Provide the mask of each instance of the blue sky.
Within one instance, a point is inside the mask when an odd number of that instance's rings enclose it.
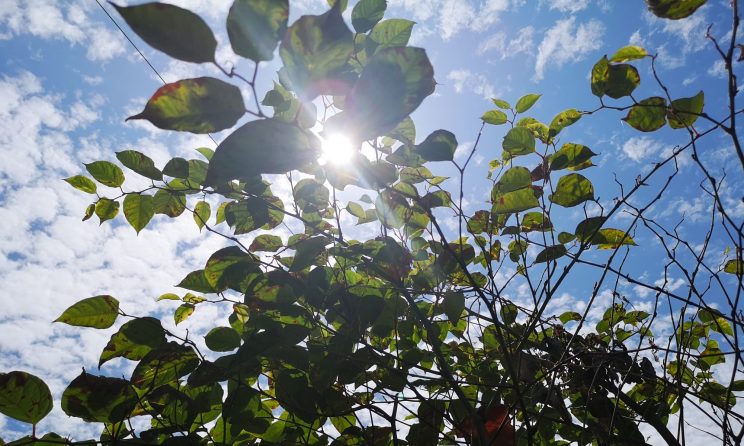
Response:
[[[126,117],[137,112],[161,83],[93,0],[4,0],[0,2],[0,136],[0,254],[0,371],[19,369],[37,374],[49,382],[55,396],[55,411],[41,426],[78,437],[94,433],[91,428],[66,417],[59,408],[59,397],[66,384],[84,368],[95,371],[99,353],[113,331],[83,330],[50,323],[69,305],[82,298],[99,294],[114,294],[131,314],[160,313],[169,324],[173,305],[155,303],[155,297],[170,290],[188,272],[200,266],[223,241],[199,231],[191,218],[158,219],[138,236],[122,220],[99,227],[94,221],[79,222],[90,199],[60,180],[84,172],[82,163],[101,159],[114,160],[114,152],[134,148],[150,155],[160,167],[172,156],[196,156],[195,147],[215,147],[209,137],[160,131],[144,121],[123,122]],[[529,114],[545,122],[566,108],[593,109],[599,104],[589,89],[588,73],[599,58],[627,44],[641,45],[657,56],[657,70],[675,97],[688,97],[704,90],[707,112],[723,117],[725,82],[723,68],[704,36],[709,24],[713,35],[727,43],[729,24],[727,1],[712,0],[696,14],[682,21],[661,21],[646,11],[642,1],[576,0],[389,0],[387,16],[417,21],[410,44],[426,48],[435,69],[437,90],[414,114],[419,141],[438,127],[453,131],[461,144],[457,157],[467,153],[477,136],[482,113],[492,108],[491,97],[515,101],[526,92],[544,94]],[[585,118],[562,134],[563,140],[585,144],[601,155],[594,159],[598,167],[586,171],[602,203],[608,203],[620,193],[614,178],[627,186],[686,138],[684,131],[665,130],[644,135],[621,122],[621,112],[606,111]],[[671,227],[685,217],[679,231],[695,245],[710,216],[710,203],[699,187],[702,177],[685,152],[677,160],[681,170],[665,196],[652,210],[652,215]],[[717,178],[729,173],[722,194],[727,211],[740,223],[744,217],[742,174],[729,141],[715,135],[701,141],[699,149]],[[628,270],[633,276],[683,293],[690,285],[672,268],[664,282],[662,249],[650,232],[639,227],[633,236],[640,246],[631,252]],[[488,161],[499,157],[504,129],[488,125],[464,184],[468,212],[485,207],[489,187],[485,179]],[[224,64],[237,63],[237,70],[248,74],[253,67],[232,54],[223,25],[231,1],[185,0],[171,2],[198,12],[215,30],[219,42],[217,60]],[[168,82],[200,75],[219,76],[216,68],[173,61],[147,46],[130,31],[109,4],[104,5]],[[587,288],[578,281],[566,285],[552,312],[581,308]],[[203,334],[213,321],[226,315],[217,308],[203,308],[184,324],[194,335]],[[643,82],[635,95],[640,98],[660,93],[650,73],[650,60],[636,62]],[[624,282],[620,288],[640,309],[651,308],[652,293]],[[291,0],[292,17],[325,11],[325,0]],[[0,416],[0,436],[6,440],[28,433],[28,428]],[[582,214],[576,208],[559,214],[562,221],[553,220],[561,230],[572,231]],[[711,242],[711,258],[725,259],[730,242],[720,233]],[[271,83],[278,65],[276,58],[260,72],[259,92]],[[129,364],[114,361],[102,372],[127,375]],[[516,285],[508,289],[515,300],[527,300],[526,290]],[[631,222],[626,213],[613,221],[618,228]],[[452,176],[453,169],[441,163],[434,170]],[[670,327],[661,317],[658,330]],[[638,205],[652,198],[641,194]],[[218,143],[227,133],[212,135]],[[368,236],[360,226],[358,236]]]

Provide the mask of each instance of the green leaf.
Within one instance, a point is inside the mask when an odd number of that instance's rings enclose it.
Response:
[[[556,187],[555,193],[549,196],[550,201],[564,207],[572,207],[580,204],[588,200],[594,199],[594,191],[592,183],[586,178],[579,174],[573,173],[564,176],[560,178]]]
[[[578,121],[582,117],[582,113],[574,109],[568,109],[561,112],[553,118],[549,127],[549,135],[551,138],[559,134],[564,128],[569,126],[573,124]]]
[[[186,303],[181,305],[175,310],[174,315],[174,321],[176,325],[177,325],[185,320],[194,313],[195,309],[195,304]]]
[[[529,187],[532,183],[530,171],[526,168],[518,165],[517,167],[513,167],[505,171],[493,188],[492,193],[492,200],[496,194],[509,192]]]
[[[440,129],[433,132],[420,144],[415,147],[414,151],[427,161],[452,161],[458,145],[455,135],[449,131]]]
[[[188,178],[189,174],[189,165],[188,161],[183,158],[179,157],[175,157],[167,162],[163,169],[163,174],[171,177],[184,179]]]
[[[154,48],[161,51],[170,56],[184,61],[197,63],[214,62],[215,52],[217,42],[210,28],[199,16],[188,10],[169,4],[153,2],[135,6],[125,7],[113,5],[137,35]]]
[[[416,22],[404,19],[388,19],[376,24],[369,35],[368,46],[371,43],[375,46],[371,52],[378,52],[386,48],[395,47],[406,47],[410,38],[412,29]]]
[[[629,96],[640,84],[640,76],[636,68],[631,65],[625,64],[609,65],[608,78],[606,82],[605,94],[614,99],[618,99],[622,97]]]
[[[665,118],[666,114],[666,100],[661,97],[651,97],[641,101],[636,105],[631,108],[627,115],[623,120],[637,130],[645,132],[651,132],[660,129],[666,122]]]
[[[234,350],[240,346],[241,338],[237,331],[230,327],[216,327],[211,329],[205,337],[205,343],[210,350],[218,352],[226,352]]]
[[[204,270],[196,270],[188,274],[177,286],[183,288],[193,291],[198,292],[205,293],[209,293],[216,292],[215,288],[208,282],[204,274]]]
[[[143,317],[134,319],[123,324],[117,332],[112,335],[108,343],[102,352],[99,361],[99,367],[109,360],[120,357],[135,361],[140,360],[150,351],[166,342],[165,333],[160,321],[152,317]]]
[[[153,201],[153,197],[149,195],[133,194],[127,194],[123,201],[123,211],[126,219],[135,230],[138,233],[144,228],[154,215]]]
[[[289,11],[289,0],[235,0],[230,8],[227,19],[227,31],[233,51],[240,56],[256,61],[270,61],[273,57],[273,53],[279,41],[286,31]]]
[[[163,176],[161,171],[155,167],[153,160],[146,155],[135,150],[127,150],[125,151],[116,152],[117,159],[126,167],[147,178],[158,181],[162,180]]]
[[[100,199],[95,205],[95,213],[99,218],[101,224],[105,221],[115,218],[118,213],[120,205],[118,202],[104,197]]]
[[[508,110],[511,108],[510,104],[506,101],[502,100],[503,99],[492,98],[491,101],[498,107],[504,110]]]
[[[357,141],[368,140],[388,133],[415,110],[425,98],[434,92],[436,83],[433,76],[433,68],[424,50],[420,48],[406,47],[393,47],[379,51],[371,58],[363,69],[360,77],[347,97],[346,109],[327,121],[325,128],[331,132],[338,131]]]
[[[345,94],[356,76],[351,71],[348,63],[353,51],[353,35],[346,25],[341,15],[340,8],[335,7],[321,15],[306,15],[301,17],[289,27],[280,45],[280,54],[284,67],[282,71],[292,89],[306,99],[311,100],[321,94],[332,95]]]
[[[459,320],[465,307],[465,296],[460,292],[449,292],[445,294],[442,304],[445,313],[450,321],[454,324]]]
[[[375,202],[375,211],[379,220],[388,228],[400,228],[406,223],[410,208],[407,201],[398,194],[390,192],[386,190],[381,193],[377,198]]]
[[[45,417],[51,410],[53,406],[53,400],[50,390],[43,380],[29,373],[20,371],[12,371],[7,373],[0,373],[0,413],[17,420],[35,425]]]
[[[649,10],[658,17],[675,20],[681,19],[689,16],[704,4],[705,4],[707,0],[645,0]]]
[[[68,183],[76,189],[77,189],[90,194],[95,194],[97,190],[97,186],[93,181],[86,177],[82,175],[77,175],[72,177],[70,177],[63,180]]]
[[[567,250],[563,244],[548,247],[541,251],[536,257],[535,263],[542,263],[558,259],[566,254]]]
[[[195,369],[199,365],[199,360],[193,348],[173,342],[168,342],[151,351],[141,360],[132,373],[131,380],[130,380],[133,385],[141,389],[154,389],[162,385],[175,382],[179,378],[186,375]]]
[[[520,230],[524,232],[539,231],[543,232],[551,230],[553,226],[548,216],[540,212],[530,212],[524,215],[521,225]]]
[[[414,145],[416,137],[416,130],[414,121],[410,117],[406,117],[392,130],[389,132],[388,136],[401,142],[407,145]]]
[[[296,246],[294,246],[296,252],[289,271],[294,272],[300,271],[316,263],[322,252],[325,251],[325,247],[328,243],[328,240],[324,237],[312,237],[298,242]]]
[[[371,29],[383,18],[387,5],[387,0],[361,0],[353,7],[351,15],[352,25],[357,33],[365,33]]]
[[[297,169],[316,159],[320,152],[320,141],[316,136],[293,125],[272,118],[253,121],[247,123],[228,136],[217,148],[209,166],[204,186],[216,186],[235,179],[251,179],[259,174],[284,173]]]
[[[130,383],[122,379],[91,375],[84,371],[73,380],[63,392],[61,404],[63,410],[67,415],[79,418],[89,422],[112,423],[122,421],[130,416],[138,402],[138,397]]]
[[[214,154],[213,150],[206,147],[201,147],[196,149],[201,155],[209,161],[210,160],[211,160]]]
[[[542,94],[528,94],[521,97],[517,102],[515,106],[515,111],[518,113],[523,113],[528,110],[538,101]]]
[[[565,312],[559,316],[559,320],[560,320],[562,324],[566,324],[571,321],[580,321],[582,318],[581,314],[571,311],[567,311],[569,312]]]
[[[102,329],[111,327],[117,318],[119,309],[119,301],[113,297],[108,295],[100,295],[81,300],[66,309],[54,322],[62,322],[74,326],[98,328]]]
[[[616,249],[622,245],[631,245],[635,246],[636,244],[632,238],[623,231],[617,229],[608,228],[604,229],[600,229],[591,239],[591,244],[596,246],[600,249]]]
[[[185,210],[186,204],[186,199],[183,192],[173,191],[163,189],[159,189],[153,197],[153,209],[156,214],[163,214],[173,218],[177,217]]]
[[[740,259],[734,259],[727,261],[724,267],[723,271],[727,273],[736,275],[741,277],[744,273],[744,262]]]
[[[96,180],[103,185],[116,188],[121,186],[125,179],[122,170],[116,165],[107,161],[96,161],[85,165],[87,170],[93,177]]]
[[[219,131],[232,127],[245,112],[245,105],[239,88],[233,85],[212,77],[201,77],[190,79],[185,79],[161,86],[148,101],[144,109],[141,113],[128,117],[126,121],[136,119],[146,119],[158,128],[196,133],[201,134]]]
[[[531,130],[524,127],[514,127],[507,132],[503,139],[503,150],[508,153],[509,158],[517,156],[529,154],[535,152],[535,137]]]
[[[82,221],[85,221],[91,218],[95,211],[96,206],[95,202],[94,204],[91,204],[86,208]]]
[[[558,235],[558,241],[563,244],[566,244],[572,242],[576,237],[575,235],[570,233],[564,232],[560,232]]]
[[[606,93],[607,82],[609,78],[609,62],[606,56],[603,56],[593,67],[591,73],[591,90],[594,95],[601,98]]]
[[[647,51],[643,48],[638,46],[632,45],[628,45],[618,50],[610,59],[611,62],[624,62],[634,60],[641,59],[648,56]]]
[[[496,194],[493,198],[493,206],[492,211],[496,214],[505,214],[519,212],[537,207],[540,205],[534,191],[531,187],[524,188],[509,192]]]
[[[209,219],[211,214],[211,208],[209,203],[205,201],[200,201],[195,204],[194,210],[193,217],[196,224],[199,228],[201,230]]]
[[[667,117],[670,127],[674,129],[687,128],[692,126],[702,112],[704,105],[704,92],[701,90],[698,94],[693,97],[687,98],[680,98],[671,102],[671,106],[667,111]]]
[[[204,271],[204,276],[211,287],[220,288],[225,285],[225,282],[229,282],[233,273],[237,272],[242,280],[246,273],[255,268],[255,263],[252,257],[237,246],[230,246],[219,250],[213,253],[207,261]]]
[[[485,112],[480,119],[489,124],[496,125],[500,125],[508,122],[508,118],[506,114],[499,110],[494,110],[496,109]]]
[[[549,165],[551,171],[566,169],[577,171],[592,166],[591,157],[597,155],[586,146],[580,144],[570,143],[566,143],[554,154],[549,157]]]
[[[272,199],[252,198],[235,202],[230,202],[225,209],[225,218],[229,226],[234,228],[234,233],[237,235],[248,233],[260,228],[267,229],[272,229],[280,224],[283,220],[283,203],[278,198],[274,197]]]
[[[250,252],[257,252],[261,251],[270,252],[275,252],[281,248],[283,244],[281,237],[275,235],[269,234],[261,234],[256,237],[252,242],[249,248]]]

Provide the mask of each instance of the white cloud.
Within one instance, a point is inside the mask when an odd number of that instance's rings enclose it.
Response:
[[[707,73],[711,76],[717,78],[725,78],[727,75],[725,64],[723,60],[719,59],[714,62],[714,64],[708,69]]]
[[[442,39],[447,40],[465,30],[480,32],[485,31],[500,20],[502,14],[512,8],[517,8],[524,3],[520,0],[486,0],[473,2],[472,0],[389,0],[389,9],[393,10],[397,8],[402,9],[404,15],[410,17],[419,22],[425,22],[432,21]]]
[[[534,80],[538,81],[543,79],[545,71],[548,66],[562,67],[567,62],[582,60],[589,52],[599,49],[602,44],[602,37],[604,33],[604,25],[597,20],[593,19],[585,23],[581,23],[576,26],[576,18],[572,16],[567,19],[560,20],[546,32],[543,39],[538,48],[538,54],[536,59]]]
[[[561,12],[576,13],[583,10],[587,8],[591,0],[545,0],[551,10],[557,10]]]
[[[487,39],[480,45],[477,51],[480,54],[493,51],[500,55],[501,59],[513,57],[521,53],[525,53],[532,54],[534,46],[534,39],[535,29],[531,26],[527,26],[517,31],[517,37],[507,40],[507,36],[505,32],[498,32]]]
[[[636,162],[640,162],[661,151],[663,147],[661,143],[649,137],[641,136],[643,137],[632,137],[625,142],[622,147],[622,151],[626,157]]]
[[[491,98],[496,96],[495,89],[485,76],[481,74],[477,74],[465,69],[452,70],[447,76],[447,79],[453,82],[453,87],[457,93],[461,93],[465,91],[469,91],[485,98]]]

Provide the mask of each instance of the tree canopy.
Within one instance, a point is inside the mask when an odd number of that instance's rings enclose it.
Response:
[[[625,46],[598,60],[587,77],[587,90],[598,98],[595,110],[559,109],[544,123],[530,115],[541,94],[533,93],[493,99],[493,109],[482,111],[480,130],[466,157],[456,161],[457,136],[444,128],[419,136],[411,114],[436,90],[435,71],[425,49],[407,45],[413,21],[385,17],[386,0],[330,1],[327,11],[289,22],[289,0],[235,0],[224,22],[233,52],[255,63],[254,73],[240,73],[217,63],[215,35],[203,19],[187,9],[161,3],[114,7],[134,32],[154,48],[178,60],[216,65],[224,76],[183,79],[159,87],[132,120],[144,120],[161,129],[204,134],[233,129],[214,149],[199,148],[193,159],[173,158],[160,168],[147,154],[129,148],[88,164],[65,182],[93,198],[83,217],[103,223],[122,216],[138,233],[155,218],[192,218],[198,228],[224,236],[225,246],[204,256],[204,266],[179,280],[183,294],[164,293],[159,299],[180,302],[172,317],[177,325],[210,304],[230,309],[230,317],[216,321],[205,337],[206,352],[187,333],[168,330],[157,317],[124,307],[110,294],[83,298],[53,321],[87,329],[116,329],[100,356],[98,372],[81,371],[56,402],[42,378],[19,370],[0,373],[0,413],[32,426],[30,435],[7,444],[402,445],[470,444],[485,445],[644,445],[650,433],[669,445],[684,445],[684,431],[669,422],[690,407],[702,408],[718,430],[710,434],[726,444],[741,444],[744,432],[742,356],[742,221],[720,197],[720,180],[697,154],[698,141],[716,135],[725,139],[740,161],[729,174],[741,179],[744,157],[738,136],[737,80],[732,67],[740,61],[737,4],[732,2],[733,24],[728,44],[709,37],[726,66],[729,109],[708,110],[703,92],[682,98],[656,73],[656,57],[639,46]],[[564,140],[565,128],[584,124],[598,114],[614,114],[640,133],[670,128],[688,138],[661,161],[646,167],[631,186],[621,184],[609,207],[589,178],[596,152],[578,140]],[[681,155],[690,153],[711,203],[711,223],[702,246],[692,246],[678,231],[655,220],[648,209],[666,197]],[[669,267],[681,272],[690,286],[685,293],[628,273],[624,267],[629,252],[648,249],[665,250]],[[99,439],[69,439],[35,429],[56,403],[70,416],[101,425]],[[645,0],[650,12],[668,21],[692,15],[706,0]],[[585,307],[556,314],[549,308],[571,280],[589,283]],[[500,150],[482,173],[471,163],[485,132],[503,132]],[[490,182],[481,202],[466,210],[462,188],[465,175],[482,175]],[[640,309],[617,289],[623,280],[657,295],[652,311]],[[341,134],[353,148],[348,165],[332,162],[323,148]],[[270,90],[259,91],[255,78],[266,75],[260,64],[278,56],[282,65]],[[649,97],[635,97],[644,63],[659,93]],[[105,364],[116,357],[132,361],[133,370],[128,379],[107,371]],[[605,291],[612,298],[597,325],[585,323]],[[723,259],[707,253],[707,242],[723,236],[730,247]],[[528,291],[529,303],[515,301],[505,290],[518,284]],[[671,320],[672,335],[660,338],[653,333],[660,319]],[[654,246],[640,246],[634,234],[642,228],[655,236]],[[449,178],[435,174],[437,163],[450,163],[459,175]],[[290,224],[302,229],[284,238],[275,229]],[[286,197],[276,191],[278,182],[291,186]],[[132,177],[149,184],[143,188],[128,187]]]

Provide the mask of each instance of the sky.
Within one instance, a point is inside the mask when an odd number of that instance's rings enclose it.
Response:
[[[147,153],[160,167],[173,156],[196,157],[196,147],[216,147],[210,137],[162,131],[143,121],[123,121],[139,111],[161,82],[94,0],[1,0],[0,5],[0,123],[0,261],[0,371],[25,370],[42,377],[52,388],[56,407],[40,427],[78,438],[96,434],[95,429],[65,415],[59,407],[61,391],[84,368],[97,374],[98,355],[117,326],[107,330],[80,329],[51,323],[64,309],[81,298],[102,294],[114,295],[128,313],[162,315],[166,328],[173,328],[172,314],[175,304],[154,301],[162,293],[180,291],[173,286],[187,273],[202,266],[208,255],[225,244],[221,238],[199,231],[191,218],[157,218],[138,235],[120,216],[114,224],[80,221],[91,197],[68,186],[61,179],[84,173],[83,162],[114,159],[115,151],[134,149]],[[462,161],[476,140],[482,114],[493,107],[491,97],[514,102],[526,92],[544,95],[529,113],[545,123],[563,109],[591,110],[599,105],[589,88],[589,73],[595,61],[627,44],[641,45],[657,57],[657,71],[675,97],[690,97],[704,90],[707,112],[723,117],[726,84],[724,67],[705,38],[706,29],[723,42],[730,40],[727,1],[711,0],[692,17],[678,21],[663,21],[648,13],[642,1],[578,0],[390,0],[386,18],[406,18],[416,21],[410,45],[425,47],[435,69],[436,91],[414,114],[419,140],[440,127],[454,132],[460,144],[455,158]],[[610,204],[619,193],[618,182],[627,186],[686,139],[684,132],[667,129],[651,134],[640,133],[621,122],[622,112],[607,111],[586,117],[563,133],[564,140],[588,145],[596,154],[597,167],[586,171],[602,203]],[[667,226],[682,221],[679,232],[695,246],[710,217],[710,201],[699,186],[702,178],[686,152],[676,159],[681,171],[664,197],[650,212]],[[729,141],[714,134],[699,146],[715,176],[723,179],[722,197],[728,213],[740,223],[744,218],[743,181]],[[672,268],[665,280],[661,247],[650,231],[639,228],[633,239],[642,247],[632,251],[628,268],[634,276],[674,291],[689,289],[689,283]],[[473,211],[488,199],[485,178],[489,160],[500,157],[503,129],[487,125],[465,182],[466,210]],[[249,74],[253,65],[234,56],[223,26],[230,0],[172,0],[204,17],[218,38],[217,61]],[[109,4],[103,5],[140,48],[167,82],[204,75],[219,76],[215,68],[170,60],[138,39]],[[216,320],[227,316],[223,308],[203,307],[182,325],[198,340]],[[568,284],[549,310],[558,314],[568,309],[581,310],[587,291],[579,282]],[[638,309],[652,309],[654,296],[645,289],[623,282],[620,287]],[[291,0],[291,18],[326,11],[326,0]],[[658,94],[647,59],[637,63],[642,79],[636,98]],[[0,438],[11,439],[30,433],[30,428],[0,415]],[[259,73],[259,91],[266,91],[279,67],[277,57]],[[127,376],[132,365],[115,359],[99,373]],[[718,234],[711,243],[712,258],[726,259],[727,239]],[[560,214],[564,230],[571,231],[583,214],[575,209]],[[508,291],[516,301],[527,301],[527,290],[516,285]],[[609,289],[602,291],[599,306],[610,301]],[[658,330],[663,334],[671,325],[661,317]],[[453,175],[451,167],[437,166],[438,173]],[[629,224],[628,215],[619,215],[616,225]],[[224,132],[211,135],[217,143],[228,135]],[[652,198],[640,193],[638,205]],[[601,311],[592,311],[589,318],[601,318]],[[702,433],[690,428],[691,439]],[[370,236],[359,226],[358,236]],[[243,88],[247,104],[251,93]]]

